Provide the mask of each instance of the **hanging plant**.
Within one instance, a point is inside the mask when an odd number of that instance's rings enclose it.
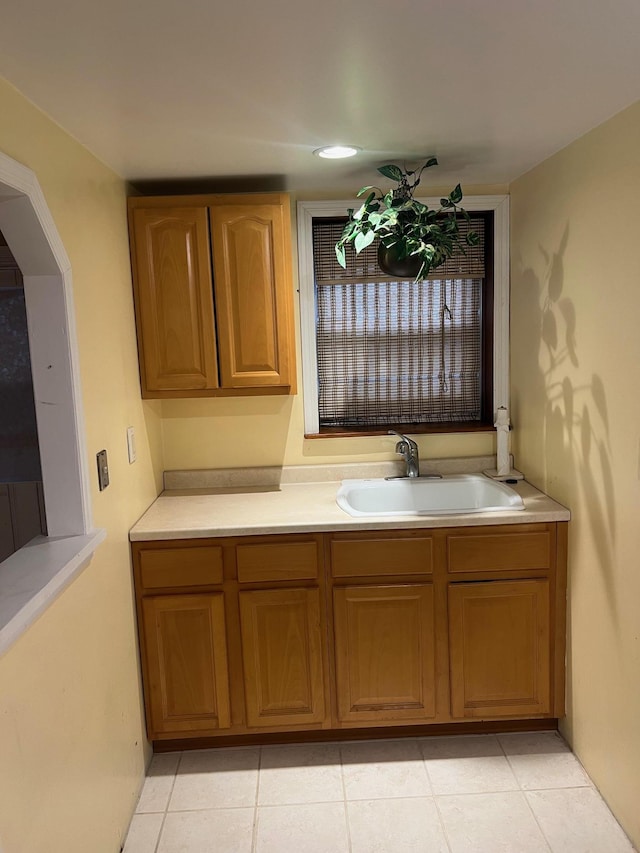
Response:
[[[431,157],[417,170],[406,170],[392,163],[377,168],[379,173],[397,183],[395,188],[384,193],[376,186],[367,186],[360,189],[356,196],[368,195],[358,210],[349,209],[347,223],[335,248],[337,260],[346,269],[346,246],[352,244],[357,254],[379,237],[378,262],[383,271],[403,279],[412,278],[418,281],[425,279],[431,270],[443,264],[457,250],[464,252],[464,245],[476,246],[480,240],[475,232],[468,232],[463,239],[459,232],[457,214],[461,214],[468,223],[470,214],[458,205],[464,196],[459,183],[446,198],[440,198],[440,208],[434,210],[413,197],[424,170],[438,164],[436,157]]]

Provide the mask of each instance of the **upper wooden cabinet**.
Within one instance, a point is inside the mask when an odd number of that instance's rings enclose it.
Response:
[[[168,197],[137,197],[129,199],[130,234],[140,366],[143,397],[209,396],[295,393],[295,373],[289,196],[285,194],[247,194]]]
[[[289,219],[285,220],[283,204],[259,204],[252,202],[248,204],[227,203],[210,208],[215,276],[215,294],[218,313],[218,343],[222,386],[228,388],[245,388],[289,385],[292,370],[290,301],[291,293]]]
[[[132,252],[139,350],[143,397],[155,396],[157,392],[176,392],[192,390],[211,390],[218,387],[218,373],[207,209],[195,207],[137,208],[131,210]]]

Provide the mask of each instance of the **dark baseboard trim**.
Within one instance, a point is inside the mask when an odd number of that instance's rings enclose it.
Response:
[[[201,737],[153,741],[153,748],[155,753],[249,745],[263,745],[328,742],[456,735],[483,734],[557,730],[559,721],[555,718],[539,719],[490,721],[476,721],[406,726],[397,726],[337,729],[307,730],[290,732],[253,733],[211,737]]]

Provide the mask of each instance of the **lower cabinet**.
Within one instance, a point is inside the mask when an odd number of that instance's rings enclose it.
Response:
[[[431,585],[406,585],[338,587],[334,589],[334,617],[336,684],[338,715],[340,721],[411,720],[432,718],[435,712],[434,665],[435,650],[433,590]]]
[[[453,584],[449,586],[449,638],[451,681],[451,710],[454,718],[540,715],[550,713],[550,612],[549,581],[545,579]]]
[[[320,594],[317,588],[288,589],[241,591],[239,595],[243,669],[247,725],[251,727],[280,726],[323,722],[325,715],[323,672],[323,646],[320,621]]]
[[[146,651],[147,684],[146,691],[148,717],[154,733],[199,733],[228,728],[230,724],[229,681],[223,596],[222,592],[207,594],[187,594],[149,597],[142,600],[144,643]]]
[[[159,740],[379,727],[554,718],[564,715],[566,524],[542,523],[498,526],[271,535],[133,543],[133,556],[149,738]]]

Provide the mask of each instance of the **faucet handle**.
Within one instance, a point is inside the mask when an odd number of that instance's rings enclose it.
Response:
[[[395,448],[395,452],[399,454],[405,455],[405,454],[410,452],[410,446],[405,440],[401,440],[396,443]]]
[[[414,440],[402,433],[396,430],[390,429],[388,431],[388,435],[394,435],[398,436],[401,440],[396,447],[396,452],[403,452],[399,449],[399,445],[403,443],[407,446],[408,449],[412,449],[415,453],[419,449],[417,444]]]

